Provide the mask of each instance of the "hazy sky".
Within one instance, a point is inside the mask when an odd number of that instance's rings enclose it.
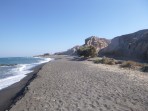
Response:
[[[72,47],[76,45],[80,45],[84,43],[84,39],[90,36],[94,35],[100,37],[105,37],[110,39],[117,36],[137,31],[143,29],[148,29],[148,0],[0,0],[0,57],[7,56],[28,56],[50,52],[55,52],[65,50]]]

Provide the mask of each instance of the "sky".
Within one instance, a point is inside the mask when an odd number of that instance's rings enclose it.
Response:
[[[88,37],[93,36],[104,37],[110,39],[125,34],[132,33],[136,31],[144,29],[148,29],[148,0],[0,0],[0,57],[21,56],[31,56],[46,53],[48,52],[51,53],[62,51],[64,51],[76,45],[80,45],[84,44],[84,40]]]

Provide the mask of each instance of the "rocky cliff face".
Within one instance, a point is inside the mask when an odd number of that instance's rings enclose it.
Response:
[[[90,45],[94,46],[97,50],[98,52],[102,49],[106,47],[110,44],[110,40],[104,38],[100,38],[93,36],[90,37],[86,39],[85,40],[85,44],[84,45],[90,46]]]
[[[80,46],[76,46],[72,48],[67,50],[67,51],[56,53],[54,54],[59,55],[77,55],[77,50],[78,50]]]
[[[99,52],[99,55],[112,56],[125,58],[123,57],[126,57],[135,59],[139,59],[148,60],[148,28],[147,30],[143,30],[130,34],[120,36],[113,39],[112,38],[111,44],[107,47],[103,49]]]
[[[111,41],[104,38],[98,38],[94,36],[92,36],[90,37],[85,40],[85,44],[83,45],[82,46],[90,46],[90,45],[94,46],[97,50],[98,51],[106,47],[107,47],[110,42]],[[77,51],[81,46],[76,46],[72,48],[67,50],[67,51],[56,53],[54,54],[61,55],[77,55]]]

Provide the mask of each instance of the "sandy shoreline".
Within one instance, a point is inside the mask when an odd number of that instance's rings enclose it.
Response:
[[[37,75],[39,75],[29,84],[31,85],[27,86],[28,90],[24,97],[17,101],[15,105],[9,111],[147,111],[148,107],[148,75],[137,71],[132,71],[126,70],[122,70],[113,66],[99,65],[94,64],[89,61],[79,61],[68,56],[56,56],[54,61],[50,62],[43,66]]]
[[[36,75],[41,68],[42,68],[44,64],[40,64],[42,65],[39,65],[33,68],[32,70],[34,70],[34,71],[28,74],[27,75],[27,76],[20,81],[8,87],[1,90],[0,91],[0,111],[3,111],[7,109],[7,111],[10,107],[11,109],[11,105],[15,104],[16,101],[22,97],[25,93],[26,90],[27,92],[26,86],[30,84],[30,83],[36,76]]]

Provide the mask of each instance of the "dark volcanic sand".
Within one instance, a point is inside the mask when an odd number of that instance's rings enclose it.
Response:
[[[28,85],[28,90],[24,97],[15,104],[9,111],[148,111],[148,76],[137,71],[133,71],[120,69],[113,66],[101,65],[96,65],[90,62],[86,61],[76,61],[69,57],[59,56],[55,61],[47,63],[39,72],[37,78],[33,80],[29,86]]]
[[[33,67],[34,72],[30,73],[24,78],[20,81],[8,87],[1,90],[0,91],[0,111],[3,111],[10,108],[10,105],[15,103],[18,99],[22,97],[27,90],[27,87],[25,86],[29,85],[30,82],[35,78],[37,73],[41,68],[44,64],[38,66],[34,68]]]

